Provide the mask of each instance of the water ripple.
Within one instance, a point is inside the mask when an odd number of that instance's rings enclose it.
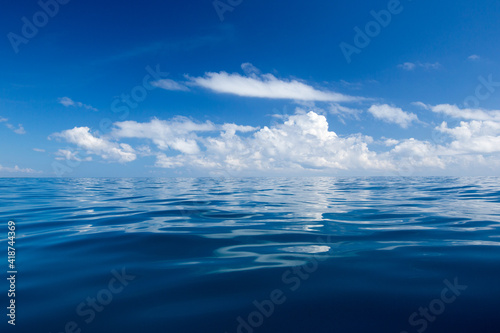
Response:
[[[436,297],[443,279],[457,276],[471,283],[470,292],[456,312],[477,304],[474,297],[486,302],[488,295],[498,295],[495,279],[499,277],[500,180],[494,177],[474,178],[439,177],[419,178],[360,178],[277,178],[219,179],[215,178],[171,179],[148,178],[58,179],[0,179],[0,216],[3,221],[14,220],[17,226],[18,266],[24,277],[17,287],[24,292],[18,297],[24,302],[22,329],[26,331],[60,331],[66,322],[75,319],[81,325],[87,325],[74,313],[77,305],[106,286],[111,270],[125,267],[138,277],[96,321],[87,331],[98,332],[123,331],[151,331],[196,332],[211,326],[213,332],[236,331],[236,318],[252,310],[252,301],[277,288],[285,289],[289,286],[283,276],[314,263],[320,267],[308,286],[294,294],[297,303],[290,302],[280,316],[298,317],[300,304],[307,304],[323,315],[321,322],[311,322],[311,332],[329,332],[374,331],[369,324],[325,324],[327,307],[336,315],[347,315],[343,308],[353,309],[350,299],[367,302],[363,311],[385,308],[395,313],[404,312],[392,331],[405,329],[408,317],[415,309]],[[282,332],[296,332],[295,326],[286,324]],[[65,290],[58,299],[54,299],[51,290]],[[387,321],[372,318],[373,322],[387,328]],[[260,331],[277,332],[271,324]],[[195,319],[185,323],[186,311]],[[289,281],[305,283],[309,278],[296,280],[291,277]],[[411,281],[419,293],[408,287]],[[135,314],[125,318],[119,312]],[[7,245],[4,232],[1,241]],[[316,316],[302,314],[311,320]],[[48,302],[51,307],[39,307]]]

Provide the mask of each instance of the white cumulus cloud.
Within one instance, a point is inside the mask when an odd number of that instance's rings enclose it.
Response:
[[[389,123],[393,123],[397,124],[403,128],[407,128],[413,121],[418,121],[418,117],[415,114],[403,111],[401,108],[394,107],[386,104],[381,105],[373,105],[367,110],[376,118],[382,120]]]
[[[186,118],[178,117],[170,121],[154,119],[147,123],[141,123],[134,121],[116,122],[112,134],[115,138],[136,138],[149,139],[161,149],[164,150],[171,148],[179,151],[183,153],[192,154],[198,153],[199,149],[196,132],[216,131],[216,126],[209,122],[198,124]]]
[[[451,136],[453,140],[450,145],[449,148],[457,153],[493,153],[500,152],[500,122],[488,121],[482,121],[474,120],[470,122],[462,121],[459,126],[450,129],[445,121],[436,129]]]
[[[476,156],[478,160],[483,160],[483,154],[495,154],[500,153],[500,111],[496,110],[461,108],[455,105],[445,104],[435,105],[425,105],[426,108],[434,112],[444,114],[453,118],[465,119],[456,126],[450,128],[447,122],[442,122],[440,126],[436,127],[436,130],[450,137],[451,141],[447,147],[447,154],[454,155]]]
[[[97,155],[109,161],[128,162],[135,160],[137,156],[156,156],[155,167],[173,169],[180,173],[187,170],[209,173],[218,170],[245,175],[280,174],[317,174],[342,171],[352,174],[367,173],[398,175],[430,174],[434,171],[447,172],[451,170],[458,172],[465,170],[496,170],[500,163],[500,122],[492,120],[463,120],[459,126],[450,127],[444,122],[435,129],[450,139],[446,144],[414,139],[398,139],[382,137],[375,142],[371,137],[360,134],[341,136],[331,129],[326,117],[316,112],[297,109],[295,115],[283,115],[277,123],[260,128],[232,123],[216,124],[207,121],[202,123],[183,117],[166,120],[155,119],[145,122],[127,121],[114,123],[112,132],[106,136],[91,133],[88,127],[77,127],[53,135],[73,144],[90,155]],[[371,109],[383,119],[405,126],[418,118],[397,108],[386,105],[377,105]],[[83,161],[83,157],[75,156],[72,149],[61,149],[55,154],[60,158]],[[137,144],[135,148],[124,142],[130,140]],[[144,140],[151,142],[151,146],[145,144]],[[485,114],[491,113],[484,109]]]
[[[64,139],[68,142],[74,144],[78,147],[85,150],[90,154],[95,154],[100,156],[105,160],[121,162],[130,162],[136,159],[136,155],[134,150],[130,145],[123,143],[118,143],[110,141],[105,138],[98,137],[91,134],[89,127],[75,127],[72,129],[63,131],[59,133],[52,134],[51,137]],[[64,153],[58,152],[62,154],[64,157]]]
[[[169,121],[154,119],[147,123],[138,123],[134,121],[115,123],[114,138],[140,138],[152,140],[159,149],[169,153],[158,153],[156,167],[174,168],[185,166],[203,168],[228,168],[234,170],[264,170],[271,171],[280,170],[331,169],[345,169],[354,168],[369,169],[373,168],[378,169],[391,168],[390,163],[379,160],[376,154],[368,149],[368,144],[372,142],[371,138],[358,135],[342,138],[338,137],[336,133],[328,129],[328,123],[325,117],[314,112],[301,113],[287,117],[283,123],[268,127],[258,128],[233,124],[216,125],[211,123],[195,123],[185,117]]]

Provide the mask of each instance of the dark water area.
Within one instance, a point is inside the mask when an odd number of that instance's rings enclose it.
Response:
[[[164,179],[157,178],[33,179],[0,179],[0,232],[3,281],[0,285],[2,316],[1,331],[32,332],[224,332],[230,333],[291,332],[409,332],[500,332],[500,179],[492,177],[465,178],[443,177],[419,178],[374,178],[220,178]],[[7,238],[8,221],[15,221],[16,243],[15,328],[8,324]]]

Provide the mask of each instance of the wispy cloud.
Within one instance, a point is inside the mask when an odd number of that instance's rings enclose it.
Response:
[[[443,66],[438,62],[434,62],[436,63],[418,63],[418,66],[423,68],[426,69],[439,69]]]
[[[351,118],[359,119],[359,115],[363,112],[361,109],[357,109],[344,106],[341,105],[337,103],[333,103],[329,106],[328,111],[332,114],[339,115],[342,119],[346,116],[353,117]]]
[[[256,75],[260,74],[261,73],[259,69],[257,68],[252,64],[247,62],[248,63],[243,63],[241,66],[242,69],[247,76]]]
[[[151,85],[162,89],[174,91],[189,91],[189,88],[182,84],[170,79],[163,79],[161,80],[155,81],[151,83]]]
[[[403,128],[407,128],[413,121],[418,121],[418,117],[415,114],[403,111],[401,108],[394,107],[386,104],[381,105],[373,105],[367,110],[376,118],[382,120],[389,123],[393,123],[397,124]]]
[[[423,68],[427,70],[433,69],[435,70],[441,68],[442,66],[439,62],[431,63],[424,63],[418,62],[414,63],[410,62],[406,62],[402,64],[397,65],[399,66],[397,67],[407,71],[412,71],[416,69],[417,68]]]
[[[475,108],[477,109],[465,108],[460,108],[455,105],[446,104],[432,105],[428,105],[421,102],[416,102],[414,104],[436,113],[441,113],[449,116],[455,118],[460,118],[468,120],[496,121],[500,123],[500,110],[490,110]]]
[[[416,64],[409,62],[405,62],[405,63],[398,65],[398,67],[408,71],[411,71],[415,69],[416,68]]]
[[[55,153],[56,156],[56,160],[65,160],[81,162],[84,161],[92,161],[92,157],[89,156],[84,158],[80,158],[79,155],[79,151],[74,151],[67,149],[60,149]]]
[[[8,120],[9,119],[0,116],[0,123],[5,123],[5,126],[17,134],[26,134],[26,132],[22,124],[18,124],[17,128],[13,125],[12,124],[7,122]]]
[[[94,111],[98,111],[98,109],[86,104],[81,103],[83,102],[76,102],[71,99],[72,98],[67,97],[63,97],[58,99],[58,102],[66,107],[71,107],[69,106],[84,108],[88,110]]]
[[[340,80],[340,83],[344,86],[350,88],[350,89],[359,90],[363,87],[363,83],[359,82],[349,82],[345,80]]]
[[[29,168],[21,168],[16,165],[12,168],[13,167],[5,167],[1,165],[0,166],[0,172],[11,173],[25,173],[32,174],[37,173],[41,173],[43,172],[39,171]]]
[[[45,152],[45,149],[33,148],[33,151],[39,152],[43,152],[41,153]]]
[[[19,134],[26,134],[26,132],[22,124],[18,124],[18,126],[17,128],[13,125],[9,123],[6,123],[6,126],[14,132],[14,133]]]
[[[162,40],[152,41],[141,45],[137,45],[112,55],[106,57],[95,62],[97,64],[104,64],[112,62],[122,61],[147,55],[161,55],[172,52],[194,50],[208,46],[216,45],[232,39],[234,36],[234,28],[230,25],[216,25],[213,31],[207,34],[178,39]]]
[[[478,61],[482,58],[479,55],[474,54],[470,55],[467,59],[470,61]]]
[[[226,72],[221,72],[217,73],[213,72],[205,73],[204,77],[188,77],[192,85],[205,88],[217,93],[223,93],[246,97],[274,99],[286,99],[306,101],[341,102],[347,102],[364,100],[360,97],[350,96],[331,91],[317,89],[303,82],[293,79],[289,80],[285,79],[280,79],[271,74],[257,74],[255,70],[249,71],[249,64],[243,64],[251,76],[243,76],[237,73],[230,74]]]

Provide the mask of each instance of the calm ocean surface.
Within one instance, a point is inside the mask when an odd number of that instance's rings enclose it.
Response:
[[[8,281],[1,282],[2,332],[218,332],[222,333],[297,332],[395,332],[500,332],[500,178],[204,178],[182,179],[139,178],[61,179],[0,179],[0,196],[2,277],[7,270],[7,221],[16,221],[16,328],[7,325]]]

